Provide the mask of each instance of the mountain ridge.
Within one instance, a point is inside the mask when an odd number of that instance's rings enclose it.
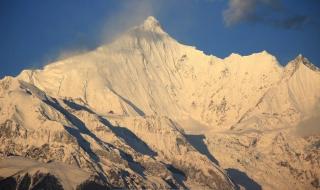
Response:
[[[16,77],[6,77],[0,80],[0,140],[0,155],[9,159],[13,155],[44,162],[55,161],[76,166],[98,178],[97,184],[112,188],[182,188],[232,189],[242,188],[291,189],[318,188],[320,151],[315,146],[319,139],[319,134],[314,134],[307,137],[295,137],[292,132],[302,121],[310,116],[320,99],[320,74],[305,57],[299,56],[285,66],[280,65],[276,57],[265,51],[246,56],[233,54],[223,59],[211,55],[207,55],[194,47],[181,44],[172,38],[161,27],[160,23],[153,17],[148,17],[144,23],[131,29],[112,42],[101,46],[92,51],[57,61],[37,70],[24,70]],[[238,180],[237,175],[242,175],[244,182]],[[79,181],[71,186],[75,187],[84,181]],[[17,182],[21,179],[16,176],[12,176]],[[295,182],[288,184],[287,180]],[[86,180],[91,183],[93,179]]]
[[[29,73],[25,71],[18,77],[33,83],[36,79],[35,74],[44,75],[46,81],[54,80],[49,84],[37,84],[41,89],[49,92],[53,90],[53,95],[61,94],[67,97],[80,98],[91,107],[103,115],[106,108],[111,112],[118,114],[140,115],[157,114],[169,116],[176,115],[178,119],[192,116],[193,119],[203,121],[209,125],[217,125],[231,126],[252,106],[256,104],[266,89],[286,78],[291,77],[298,68],[300,63],[306,66],[307,60],[300,55],[286,66],[280,65],[276,58],[266,51],[244,56],[233,54],[223,59],[211,55],[207,55],[193,47],[180,44],[163,31],[158,21],[153,17],[148,17],[145,22],[138,26],[134,27],[110,44],[102,46],[93,51],[73,57],[48,65],[44,69]],[[202,95],[197,95],[197,100],[192,100],[201,88],[206,92],[206,85],[218,87],[212,91],[223,89],[223,86],[216,85],[208,79],[213,75],[219,78],[214,79],[228,86],[241,85],[231,76],[237,76],[246,81],[247,76],[251,77],[252,85],[250,92],[245,92],[241,101],[247,101],[249,106],[245,109],[242,105],[234,111],[238,111],[233,120],[225,122],[219,119],[225,116],[220,114],[216,110],[220,104],[211,105],[211,101],[219,101],[223,106],[224,97],[206,97],[202,102],[198,102]],[[67,77],[79,80],[78,89],[84,89],[75,93],[73,89],[65,87],[62,77],[56,76],[59,72]],[[254,92],[256,88],[260,88],[258,95],[251,100],[245,100],[248,95]],[[112,105],[105,103],[105,94],[109,94],[108,98],[116,99]],[[87,83],[93,80],[96,86],[87,93]],[[234,97],[230,96],[231,104],[239,104]],[[226,93],[236,93],[231,89],[225,89]],[[121,80],[130,85],[118,85]],[[153,96],[153,92],[161,94],[159,98]],[[207,106],[211,106],[214,112],[208,112]],[[256,74],[247,75],[254,69]],[[98,104],[93,98],[101,100]],[[193,107],[197,110],[194,114]],[[73,73],[68,72],[73,69]],[[189,105],[184,104],[189,101]],[[144,29],[147,33],[143,33]]]

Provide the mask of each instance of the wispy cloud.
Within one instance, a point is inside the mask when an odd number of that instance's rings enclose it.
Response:
[[[105,18],[101,25],[101,30],[99,38],[98,45],[106,44],[112,41],[122,34],[130,28],[137,25],[142,23],[148,16],[155,14],[155,9],[151,1],[147,0],[137,0],[131,1],[123,1],[119,2],[119,6],[115,8],[113,14]],[[86,53],[92,49],[81,46],[74,46],[70,48],[61,49],[57,56],[54,60],[58,60],[67,58],[75,56],[79,54]],[[53,61],[52,58],[47,61],[49,63]]]
[[[59,54],[57,58],[57,60],[66,59],[70,57],[71,57],[81,54],[85,53],[89,50],[85,48],[80,48],[80,47],[76,49],[75,48],[71,49],[65,49],[59,52]]]
[[[308,17],[304,15],[301,15],[290,13],[285,9],[283,4],[281,0],[229,0],[228,8],[223,11],[223,16],[226,26],[232,26],[243,22],[252,23],[261,23],[271,25],[277,27],[288,29],[297,29],[299,28],[308,21]]]
[[[304,24],[308,22],[309,18],[307,16],[303,15],[292,15],[294,16],[290,16],[283,19],[275,19],[267,21],[268,22],[273,25],[279,27],[287,29],[297,29],[301,28]]]
[[[227,26],[231,26],[243,21],[248,21],[255,20],[256,18],[256,9],[258,2],[259,1],[253,0],[230,0],[228,9],[227,9],[223,12],[224,20]]]
[[[155,14],[155,9],[151,1],[145,0],[141,0],[137,1],[124,1],[120,7],[116,10],[114,14],[108,17],[105,22],[103,28],[102,37],[102,42],[104,43],[112,41],[115,38],[131,27],[135,26],[142,23],[148,16],[151,16]]]

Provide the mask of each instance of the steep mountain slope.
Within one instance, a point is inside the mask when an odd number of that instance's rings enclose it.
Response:
[[[320,114],[319,110],[320,84],[320,71],[305,58],[300,55],[288,64],[284,69],[281,79],[262,96],[256,105],[249,109],[236,124],[231,127],[231,130],[218,133],[208,133],[206,143],[210,152],[219,160],[222,167],[227,169],[228,173],[233,177],[237,178],[239,183],[249,188],[256,188],[256,182],[240,178],[242,170],[259,183],[259,185],[265,189],[308,189],[319,188],[320,164],[320,151],[319,147],[320,137],[319,128]],[[243,181],[248,181],[244,185]]]
[[[320,70],[300,55],[283,68],[274,57],[265,51],[246,56],[235,54],[223,59],[211,55],[207,55],[193,47],[180,44],[166,33],[155,18],[149,17],[139,26],[132,28],[110,44],[103,45],[92,51],[52,63],[39,70],[24,70],[16,77],[6,77],[0,81],[0,153],[3,157],[18,156],[36,160],[42,163],[67,164],[76,166],[83,172],[87,172],[90,177],[80,179],[67,187],[65,178],[55,176],[63,188],[84,188],[85,183],[101,187],[128,188],[186,188],[230,189],[237,188],[261,189],[310,189],[319,187],[320,165],[319,134],[314,132],[306,136],[296,134],[308,119],[320,116],[317,108],[320,98]],[[35,173],[22,169],[20,175],[3,176],[19,185],[22,175]],[[45,170],[51,175],[56,172]],[[230,176],[236,186],[229,180]],[[41,168],[49,167],[44,164]]]
[[[0,98],[1,111],[0,124],[0,138],[1,142],[0,151],[1,157],[20,156],[46,163],[50,162],[71,164],[84,170],[94,179],[96,178],[100,181],[94,183],[102,187],[115,188],[177,188],[192,187],[216,189],[232,189],[233,185],[223,171],[207,158],[198,152],[188,143],[179,127],[168,118],[160,117],[132,117],[120,118],[104,117],[96,114],[83,104],[74,100],[52,98],[36,87],[29,83],[8,77],[0,82]],[[19,181],[21,175],[42,174],[54,175],[54,171],[43,172],[43,167],[48,168],[44,164],[42,167],[33,169],[32,171],[26,170],[22,166],[19,176],[10,170],[14,175],[5,175],[1,177],[8,177],[0,182],[0,186],[5,186],[10,181]],[[70,186],[77,187],[81,184],[92,183],[88,177],[85,181],[80,178],[69,186],[65,184],[65,179],[59,176],[55,176],[63,188],[70,190]],[[0,161],[1,171],[6,170],[6,160]],[[193,163],[195,158],[199,163]]]
[[[231,124],[258,101],[261,96],[266,90],[280,79],[282,70],[276,59],[266,52],[259,53],[244,57],[234,54],[223,60],[212,56],[208,56],[193,47],[181,45],[162,30],[159,23],[153,17],[149,17],[143,24],[130,30],[110,44],[102,46],[91,52],[54,63],[47,66],[42,70],[30,71],[24,71],[19,78],[33,84],[54,96],[80,98],[94,110],[103,115],[109,112],[120,115],[145,115],[158,114],[176,118],[189,117],[214,125],[226,126]],[[244,82],[248,85],[240,85]]]
[[[247,129],[250,121],[254,121],[251,123],[254,125],[258,123],[260,128],[263,126],[269,129],[273,127],[278,127],[280,126],[285,127],[291,125],[295,125],[303,119],[312,115],[315,107],[319,103],[320,91],[320,72],[307,66],[312,64],[306,59],[300,55],[288,64],[284,69],[283,75],[281,79],[275,87],[269,89],[262,97],[256,106],[251,108],[239,121]]]
[[[76,189],[77,181],[84,182],[83,184],[78,184],[78,189],[86,183],[91,182],[92,187],[101,185],[96,182],[92,179],[90,179],[90,173],[83,171],[76,167],[73,167],[69,165],[58,163],[42,163],[31,160],[15,157],[11,157],[10,159],[2,160],[0,167],[1,168],[0,175],[5,178],[0,187],[2,189],[29,189],[63,189],[63,187],[70,189]],[[23,168],[23,171],[20,170]]]

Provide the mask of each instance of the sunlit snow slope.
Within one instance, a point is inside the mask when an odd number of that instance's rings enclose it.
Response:
[[[265,51],[246,56],[233,54],[223,59],[211,55],[207,55],[194,47],[181,44],[167,34],[155,18],[149,16],[141,25],[132,28],[111,43],[103,45],[92,51],[67,58],[50,64],[39,70],[24,70],[16,77],[6,77],[1,80],[0,99],[0,121],[2,132],[0,139],[4,145],[0,150],[4,158],[11,155],[22,156],[44,162],[52,160],[74,165],[91,172],[99,179],[95,184],[111,187],[142,188],[190,188],[229,189],[236,188],[259,189],[292,189],[319,188],[320,162],[319,133],[313,132],[307,136],[296,135],[297,127],[305,127],[300,124],[311,118],[319,118],[320,82],[320,70],[301,55],[284,66],[280,65],[275,57]],[[49,157],[30,156],[25,150],[37,148],[44,151],[42,146],[48,147],[45,151],[50,153]]]

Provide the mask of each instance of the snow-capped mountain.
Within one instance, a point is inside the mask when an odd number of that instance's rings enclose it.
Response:
[[[319,147],[320,133],[314,132],[306,136],[298,134],[303,122],[311,118],[319,118],[320,82],[320,70],[301,55],[283,67],[278,62],[276,58],[265,51],[246,56],[233,54],[223,59],[211,55],[207,55],[194,47],[181,44],[169,36],[161,27],[160,23],[153,17],[148,17],[141,25],[134,27],[109,44],[103,45],[92,51],[54,62],[39,70],[24,70],[16,77],[6,77],[0,81],[0,153],[3,158],[0,162],[0,175],[4,178],[0,183],[21,186],[24,176],[28,176],[30,188],[40,183],[38,177],[45,175],[56,179],[56,184],[65,189],[106,188],[180,188],[235,189],[239,188],[260,189],[308,189],[320,187],[320,154]],[[15,165],[14,159],[24,160],[12,170],[6,164]],[[65,168],[66,176],[61,177],[60,170],[65,164],[71,165]],[[70,180],[77,172],[80,176],[78,180]],[[20,157],[12,159],[12,155]],[[56,165],[57,169],[51,169]]]

